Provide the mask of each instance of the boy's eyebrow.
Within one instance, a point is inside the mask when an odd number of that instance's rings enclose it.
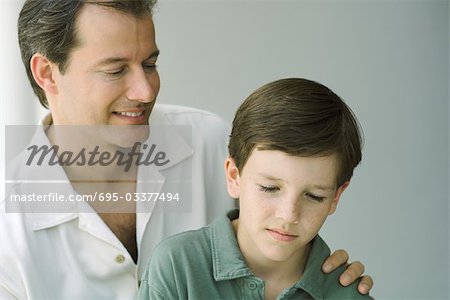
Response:
[[[333,191],[334,189],[335,188],[331,186],[317,185],[313,185],[313,187],[321,190],[328,191]]]
[[[120,63],[127,62],[128,60],[127,58],[123,57],[110,57],[103,60],[96,64],[96,66],[102,66],[116,63]],[[159,56],[160,52],[161,51],[157,50],[156,51],[150,54],[144,61],[146,61],[150,59],[156,58]]]
[[[258,175],[259,175],[266,178],[267,179],[275,181],[283,181],[283,180],[277,177],[274,177],[274,176],[262,173],[258,173]]]
[[[333,191],[335,187],[331,186],[317,184],[313,184],[312,187],[325,191]],[[274,177],[274,176],[262,173],[259,173],[257,174],[267,179],[274,181],[283,181],[283,180],[277,177]]]

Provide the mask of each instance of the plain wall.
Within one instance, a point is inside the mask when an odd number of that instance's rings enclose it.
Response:
[[[304,77],[324,83],[345,99],[358,116],[365,135],[364,157],[362,163],[357,169],[351,185],[342,198],[336,214],[330,217],[322,231],[323,236],[332,249],[345,248],[353,260],[363,260],[367,271],[376,280],[372,295],[377,299],[449,299],[449,269],[449,224],[448,220],[449,184],[449,96],[449,10],[447,1],[179,1],[161,1],[155,17],[158,43],[161,51],[159,63],[162,87],[158,101],[194,106],[217,112],[230,122],[237,107],[250,92],[264,83],[283,77]]]
[[[322,231],[322,235],[332,249],[345,248],[353,259],[363,261],[368,272],[376,282],[371,294],[377,299],[449,299],[449,193],[450,144],[449,69],[449,2],[445,1],[233,1],[161,0],[155,18],[158,45],[161,51],[159,66],[162,84],[158,102],[195,106],[218,113],[229,121],[244,98],[260,85],[282,77],[303,77],[316,80],[330,87],[348,103],[359,119],[365,134],[365,144],[362,164],[357,168],[351,185],[342,198],[336,214],[330,217]],[[0,79],[1,89],[1,138],[3,142],[4,124],[36,124],[42,115],[29,87],[18,52],[15,24],[22,0],[2,0],[1,5],[1,40],[6,41],[0,49],[2,56]]]

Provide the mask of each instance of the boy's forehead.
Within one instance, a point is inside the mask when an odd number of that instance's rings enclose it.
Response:
[[[262,144],[257,144],[253,149],[249,156],[249,158],[254,155],[262,155],[256,153],[263,153],[267,156],[280,155],[293,158],[300,158],[308,160],[312,160],[319,159],[327,160],[331,162],[337,163],[338,159],[338,155],[335,153],[319,153],[314,155],[306,154],[294,154],[284,151],[276,149],[271,148],[273,147],[268,147]]]
[[[311,174],[311,178],[315,177],[319,177],[333,182],[333,187],[337,178],[338,164],[337,155],[335,154],[310,156],[293,155],[280,150],[269,150],[256,146],[250,154],[246,163],[242,169],[248,172],[255,172],[269,179],[276,180],[288,175],[289,173],[294,174],[298,171]],[[327,186],[323,188],[329,188]]]

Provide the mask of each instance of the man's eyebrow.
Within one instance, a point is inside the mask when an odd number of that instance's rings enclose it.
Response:
[[[103,60],[96,64],[98,66],[103,66],[111,64],[119,63],[123,63],[128,61],[128,59],[124,57],[110,57]],[[144,61],[150,60],[151,59],[156,58],[159,56],[160,52],[161,51],[157,50],[156,51],[149,55]]]
[[[157,50],[155,51],[151,54],[150,55],[147,59],[144,60],[147,60],[154,58],[157,58],[159,56],[160,52],[161,51]]]

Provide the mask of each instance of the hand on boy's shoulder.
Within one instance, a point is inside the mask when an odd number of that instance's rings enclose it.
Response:
[[[324,290],[327,291],[324,296],[324,299],[330,299],[337,300],[346,299],[350,300],[355,299],[374,299],[369,295],[364,295],[358,292],[357,288],[360,280],[357,280],[351,284],[347,286],[342,286],[339,282],[339,278],[341,274],[345,271],[346,267],[347,266],[343,265],[338,268],[330,273],[325,275],[324,280]]]

